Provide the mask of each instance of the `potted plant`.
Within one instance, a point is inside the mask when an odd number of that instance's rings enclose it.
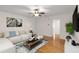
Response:
[[[66,31],[69,35],[66,36],[67,41],[68,41],[73,38],[70,36],[72,36],[74,32],[73,25],[70,21],[69,23],[66,23]]]
[[[70,21],[69,23],[66,23],[66,32],[68,32],[71,36],[74,32],[73,25]]]

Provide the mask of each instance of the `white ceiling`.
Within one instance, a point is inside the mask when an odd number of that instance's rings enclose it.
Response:
[[[31,16],[32,15],[28,14],[31,10],[35,7],[35,8],[44,9],[43,12],[44,10],[47,14],[48,15],[53,15],[62,14],[69,13],[73,13],[75,8],[75,5],[41,5],[35,6],[37,5],[33,6],[35,5],[0,5],[0,11],[7,12],[19,15],[27,16]]]

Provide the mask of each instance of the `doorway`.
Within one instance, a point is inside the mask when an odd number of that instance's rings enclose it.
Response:
[[[55,38],[58,37],[60,34],[60,20],[59,19],[56,19],[52,20],[52,27],[53,39],[57,39]]]

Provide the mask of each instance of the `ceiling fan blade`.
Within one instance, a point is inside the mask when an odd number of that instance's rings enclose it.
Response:
[[[40,14],[45,14],[45,12],[40,12]]]
[[[41,16],[43,15],[38,15]]]

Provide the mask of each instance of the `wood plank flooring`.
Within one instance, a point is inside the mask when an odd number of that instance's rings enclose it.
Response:
[[[44,39],[49,41],[48,42],[48,43],[39,49],[38,48],[37,53],[64,53],[64,43],[65,41],[64,40],[59,38],[60,37],[56,37],[54,40],[53,37],[44,36]]]

